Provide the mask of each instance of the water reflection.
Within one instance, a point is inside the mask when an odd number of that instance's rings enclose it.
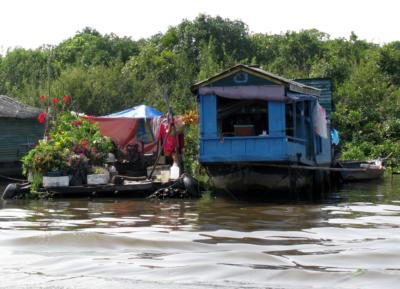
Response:
[[[216,198],[209,196],[199,200],[180,200],[152,201],[141,199],[74,199],[1,201],[0,209],[0,276],[9,276],[0,287],[29,288],[107,288],[111,286],[122,288],[252,288],[373,288],[381,287],[396,288],[400,278],[400,248],[398,244],[400,237],[400,177],[389,178],[382,182],[347,184],[335,195],[320,204],[305,202],[247,202]]]

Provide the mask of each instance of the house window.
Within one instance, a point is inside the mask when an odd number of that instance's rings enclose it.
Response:
[[[236,84],[240,84],[247,83],[248,81],[248,74],[244,72],[240,72],[236,74],[235,75],[233,79]]]
[[[244,100],[230,99],[221,97],[217,97],[217,107],[218,129],[218,134],[222,137],[267,135],[269,133],[268,126],[268,102],[261,100]]]

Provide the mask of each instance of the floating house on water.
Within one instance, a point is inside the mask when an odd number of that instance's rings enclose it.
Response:
[[[193,85],[191,89],[197,96],[200,106],[200,146],[199,161],[207,170],[216,189],[234,192],[248,192],[253,191],[266,192],[309,188],[317,180],[323,180],[325,173],[317,168],[331,166],[332,158],[330,132],[330,122],[331,98],[329,80],[323,79],[292,81],[265,71],[257,67],[245,65],[236,65],[226,71]],[[323,103],[324,107],[320,105],[321,91],[323,95]],[[313,86],[320,86],[322,90]]]
[[[36,118],[41,112],[39,109],[23,104],[7,96],[0,95],[0,174],[12,175],[20,173],[20,169],[19,160],[39,139],[43,138],[44,132],[44,125],[39,123]]]

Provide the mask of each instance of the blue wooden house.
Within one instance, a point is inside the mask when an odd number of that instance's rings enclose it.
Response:
[[[200,145],[199,162],[206,167],[216,189],[228,190],[234,192],[287,190],[294,188],[307,188],[315,179],[315,167],[330,167],[331,160],[330,120],[325,108],[319,104],[321,89],[275,75],[256,67],[240,64],[208,79],[195,84],[191,88],[193,93],[197,95],[200,107]],[[330,103],[330,99],[324,105]]]

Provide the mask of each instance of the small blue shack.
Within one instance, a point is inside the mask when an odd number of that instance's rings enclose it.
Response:
[[[246,192],[254,191],[263,192],[289,190],[310,187],[315,181],[315,174],[322,174],[318,167],[330,167],[332,160],[330,133],[330,120],[325,108],[320,105],[319,100],[321,93],[320,89],[299,82],[286,79],[253,66],[239,64],[208,79],[195,84],[190,88],[197,97],[200,107],[200,146],[199,161],[208,171],[215,188],[232,192]],[[330,99],[325,103],[330,105]]]

